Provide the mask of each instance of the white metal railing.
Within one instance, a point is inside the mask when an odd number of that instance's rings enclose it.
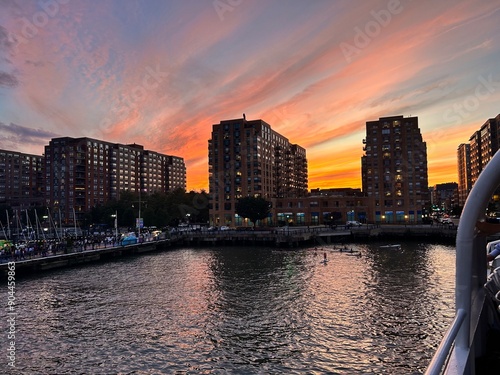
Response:
[[[456,308],[456,316],[435,354],[426,372],[427,375],[450,374],[475,374],[474,364],[475,356],[481,353],[474,353],[475,347],[484,347],[484,341],[482,346],[475,345],[474,340],[487,339],[474,331],[481,325],[482,313],[485,298],[479,298],[485,282],[487,265],[486,258],[486,245],[485,240],[478,237],[476,230],[476,222],[483,218],[488,204],[495,190],[500,184],[500,152],[497,152],[482,171],[468,196],[461,216],[456,239],[456,284],[455,288]],[[479,305],[472,306],[472,300]]]
[[[443,369],[445,364],[449,358],[451,351],[457,335],[461,326],[465,320],[466,316],[466,312],[463,310],[459,310],[456,315],[450,327],[446,333],[439,346],[432,360],[427,369],[426,374],[440,374]]]

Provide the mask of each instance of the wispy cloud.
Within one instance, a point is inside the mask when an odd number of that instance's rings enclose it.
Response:
[[[13,123],[7,124],[0,122],[0,148],[4,149],[21,151],[30,153],[30,149],[46,145],[50,140],[52,138],[61,136],[62,135],[42,130],[44,129],[31,128],[19,125]]]
[[[16,77],[12,74],[0,71],[0,87],[5,87],[12,88],[18,86],[19,82]]]
[[[364,32],[389,6],[386,0],[354,3],[347,0],[305,2],[301,0],[242,2],[221,18],[210,1],[150,1],[112,0],[104,2],[70,1],[58,3],[58,9],[42,24],[33,23],[44,11],[39,1],[4,1],[0,2],[0,121],[38,130],[29,143],[2,127],[2,146],[42,153],[43,133],[91,137],[122,143],[137,142],[152,150],[184,157],[188,165],[188,188],[207,188],[207,145],[212,125],[224,119],[239,117],[245,112],[248,119],[261,118],[292,141],[308,148],[310,187],[359,186],[360,162],[366,121],[389,115],[418,115],[424,139],[429,139],[429,171],[431,183],[440,181],[446,167],[455,174],[454,155],[458,144],[467,141],[469,130],[500,111],[497,105],[500,93],[494,92],[464,118],[459,130],[450,133],[441,148],[433,147],[437,130],[451,127],[442,117],[447,108],[463,101],[476,88],[478,75],[500,77],[497,62],[500,56],[498,13],[500,6],[494,2],[445,0],[432,4],[400,0],[401,11],[391,17],[349,63],[339,47],[343,42],[354,43],[358,30]],[[32,22],[37,31],[27,36],[27,22]]]

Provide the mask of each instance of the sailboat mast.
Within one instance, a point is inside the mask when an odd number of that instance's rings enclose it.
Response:
[[[72,210],[73,208],[73,212],[74,228],[75,237],[78,237],[77,227],[77,223],[76,218],[75,208],[73,206]]]
[[[22,230],[22,224],[19,210],[17,210],[15,211],[16,215],[16,219],[17,233],[17,240],[19,240],[19,227],[21,227],[21,232],[23,235],[24,241],[26,241],[26,237],[23,231]]]
[[[2,228],[3,233],[6,239],[8,240],[10,238],[8,238],[3,225],[0,220],[0,224]]]
[[[34,209],[35,217],[35,223],[36,229],[37,239],[40,239],[39,224],[38,216],[37,213],[36,209]]]
[[[49,224],[51,224],[54,229],[56,236],[58,241],[60,241],[59,235],[57,231],[57,227],[56,227],[54,222],[51,216],[49,208],[47,207],[48,214],[49,218]]]
[[[7,225],[8,238],[11,239],[10,236],[11,238],[10,226],[10,222],[9,213],[7,209],[6,209]]]
[[[61,238],[64,237],[63,234],[64,233],[63,230],[62,225],[61,210],[62,209],[58,208],[59,218],[59,225]]]

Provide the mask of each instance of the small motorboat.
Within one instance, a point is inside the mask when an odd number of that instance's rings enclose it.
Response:
[[[392,249],[399,250],[401,249],[401,245],[399,244],[389,244],[387,245],[383,245],[379,247],[382,249]]]

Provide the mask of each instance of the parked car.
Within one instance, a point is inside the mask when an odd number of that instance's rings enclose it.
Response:
[[[354,227],[352,226],[359,227],[363,225],[360,222],[356,221],[347,221],[346,224],[346,226],[350,227]]]
[[[441,224],[447,225],[451,227],[455,225],[455,224],[451,218],[447,217],[446,218],[442,218],[440,221]]]
[[[220,229],[220,231],[226,231],[232,229],[228,226],[221,226]]]

